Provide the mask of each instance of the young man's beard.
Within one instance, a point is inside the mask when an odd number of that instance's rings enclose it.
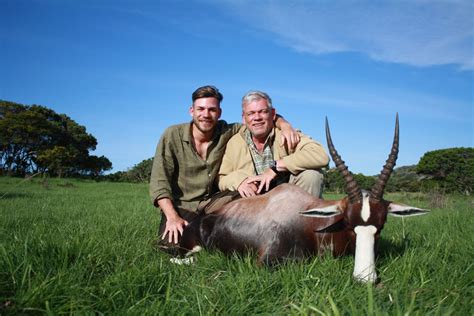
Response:
[[[196,118],[192,120],[194,124],[198,130],[204,133],[207,133],[213,131],[216,125],[216,123],[212,121],[208,121],[204,122],[198,121],[200,120]]]

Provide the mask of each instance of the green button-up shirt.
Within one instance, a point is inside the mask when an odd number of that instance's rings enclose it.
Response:
[[[175,125],[166,129],[161,138],[157,147],[153,163],[150,185],[149,189],[152,202],[155,206],[157,199],[168,198],[172,200],[175,207],[183,208],[195,212],[200,201],[206,199],[218,190],[216,182],[216,178],[228,140],[239,131],[241,124],[228,124],[224,121],[218,121],[213,138],[207,149],[206,160],[202,159],[196,151],[193,145],[191,131],[191,123]]]

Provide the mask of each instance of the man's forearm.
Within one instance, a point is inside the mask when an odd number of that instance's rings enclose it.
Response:
[[[281,130],[281,129],[285,127],[292,128],[290,123],[284,119],[282,115],[277,114],[275,120],[275,126]]]
[[[180,217],[176,211],[172,202],[171,199],[167,198],[162,198],[157,201],[157,203],[160,208],[161,209],[168,220],[173,218]]]
[[[284,160],[281,159],[276,161],[276,165],[277,171],[282,172],[287,172],[288,170],[288,168],[287,168],[285,163]]]

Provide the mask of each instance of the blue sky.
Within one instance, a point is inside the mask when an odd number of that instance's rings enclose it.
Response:
[[[323,117],[328,116],[335,145],[352,172],[372,175],[380,171],[389,152],[393,136],[395,113],[399,113],[401,134],[398,166],[416,164],[426,151],[452,147],[473,147],[474,69],[474,5],[472,1],[228,1],[142,1],[0,0],[0,99],[26,104],[39,104],[67,114],[99,140],[95,155],[104,155],[112,161],[115,171],[124,170],[153,155],[160,136],[168,125],[190,121],[191,94],[199,85],[214,84],[224,93],[223,118],[230,122],[241,121],[240,99],[249,90],[258,89],[269,93],[277,110],[295,126],[326,146]]]

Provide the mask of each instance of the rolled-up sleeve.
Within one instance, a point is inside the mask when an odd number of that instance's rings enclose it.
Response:
[[[169,139],[171,136],[168,129],[162,136],[157,146],[153,162],[149,190],[151,202],[155,204],[158,199],[164,198],[168,198],[172,199],[172,189],[171,184],[173,175],[175,171],[175,163],[176,159],[171,148],[173,142]]]
[[[236,191],[242,182],[248,177],[254,174],[254,168],[251,156],[247,145],[240,134],[236,134],[231,138],[227,144],[226,150],[223,157],[222,163],[220,167],[218,181],[218,186],[221,191],[226,190]]]
[[[226,190],[236,191],[240,185],[247,177],[251,175],[246,168],[240,169],[236,169],[235,164],[236,158],[229,154],[225,154],[223,159],[219,173],[218,182],[219,190],[223,191]]]

